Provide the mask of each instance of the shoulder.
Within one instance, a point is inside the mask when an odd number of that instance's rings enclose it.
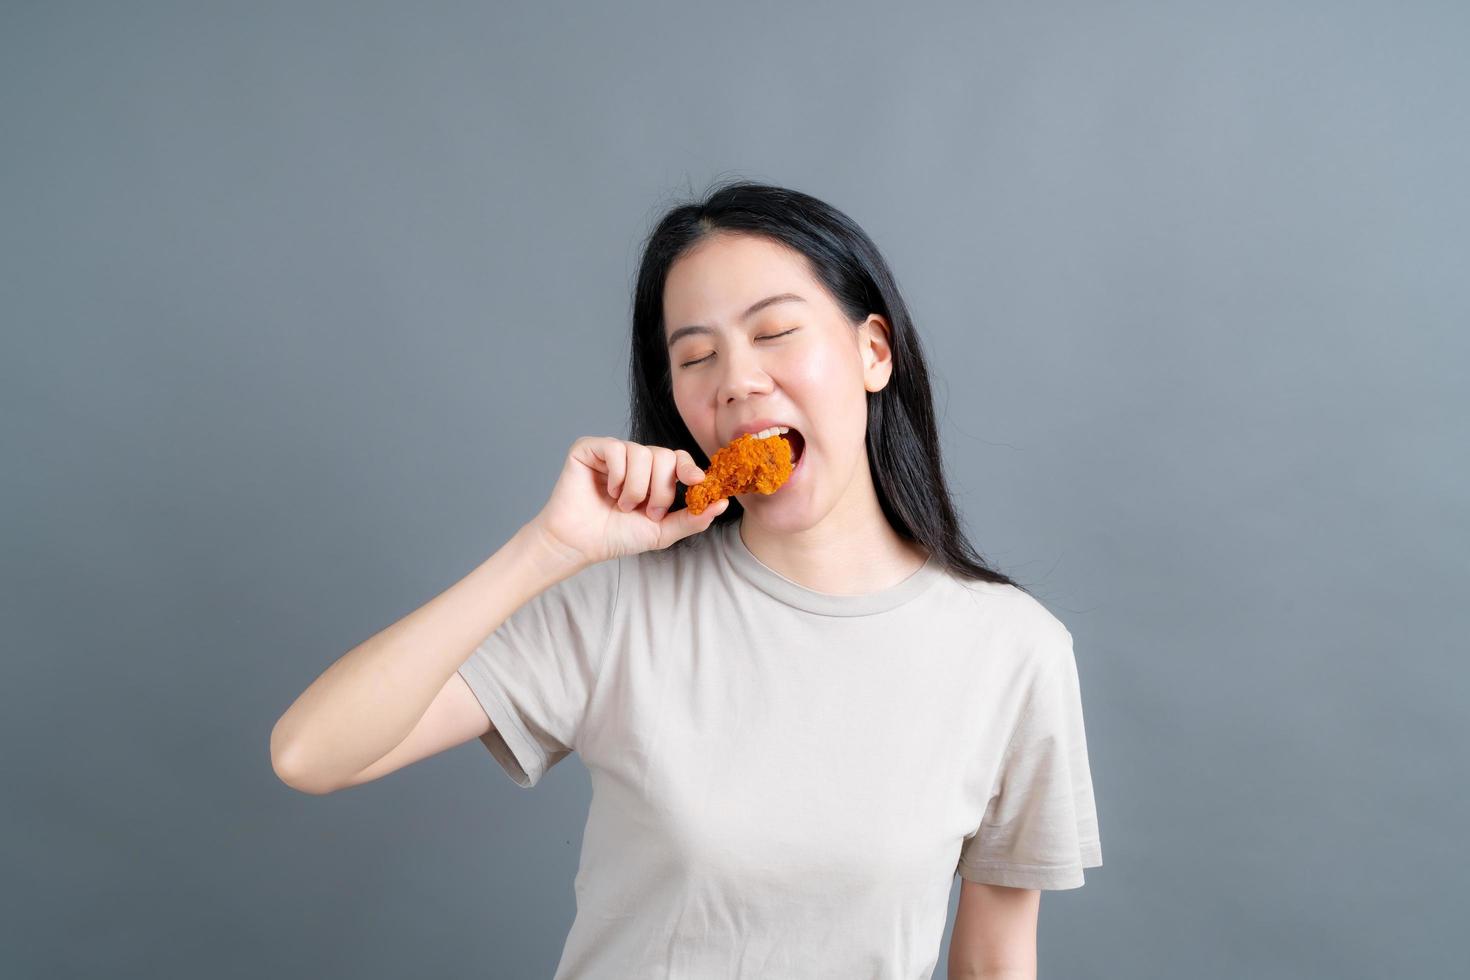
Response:
[[[1068,629],[1056,615],[1036,597],[1011,584],[977,580],[953,578],[954,585],[969,595],[977,608],[987,613],[1003,618],[1017,627],[1036,634],[1042,638],[1071,638]]]
[[[996,630],[1011,638],[1028,658],[1049,663],[1054,666],[1056,661],[1072,655],[1073,638],[1068,628],[1041,600],[1013,585],[982,580],[955,580],[956,586],[969,596],[976,611]]]
[[[549,608],[586,614],[604,610],[616,604],[625,576],[624,559],[611,559],[593,563],[561,579],[539,593],[521,608],[540,608],[542,615]]]
[[[707,531],[684,539],[666,548],[649,550],[613,560],[620,566],[625,589],[648,589],[656,591],[673,587],[677,583],[686,579],[691,572],[712,566],[715,562],[719,545],[714,535],[720,531],[719,525]]]

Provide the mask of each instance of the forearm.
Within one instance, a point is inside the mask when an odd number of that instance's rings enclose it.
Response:
[[[526,524],[479,567],[422,606],[358,645],[329,666],[294,702],[273,727],[270,740],[272,761],[277,771],[293,785],[306,788],[335,786],[384,756],[407,737],[442,688],[478,645],[533,596],[586,567],[557,552],[535,524]]]

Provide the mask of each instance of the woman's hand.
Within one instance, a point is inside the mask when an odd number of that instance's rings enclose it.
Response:
[[[640,444],[611,437],[583,436],[572,444],[557,482],[545,506],[532,521],[572,560],[589,564],[666,547],[687,536],[707,529],[718,515],[728,508],[728,499],[722,500],[695,517],[685,508],[669,514],[678,481],[690,486],[703,481],[704,474],[687,451]]]

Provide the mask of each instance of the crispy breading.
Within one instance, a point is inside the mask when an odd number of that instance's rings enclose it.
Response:
[[[712,458],[703,482],[687,487],[685,499],[690,513],[697,515],[714,502],[734,495],[755,492],[771,494],[784,484],[793,471],[791,441],[778,434],[759,440],[752,434],[744,434],[718,450]]]

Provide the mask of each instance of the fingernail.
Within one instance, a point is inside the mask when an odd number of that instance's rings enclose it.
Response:
[[[665,512],[665,509],[661,507],[648,508],[647,513],[650,518],[654,520],[659,520]]]

